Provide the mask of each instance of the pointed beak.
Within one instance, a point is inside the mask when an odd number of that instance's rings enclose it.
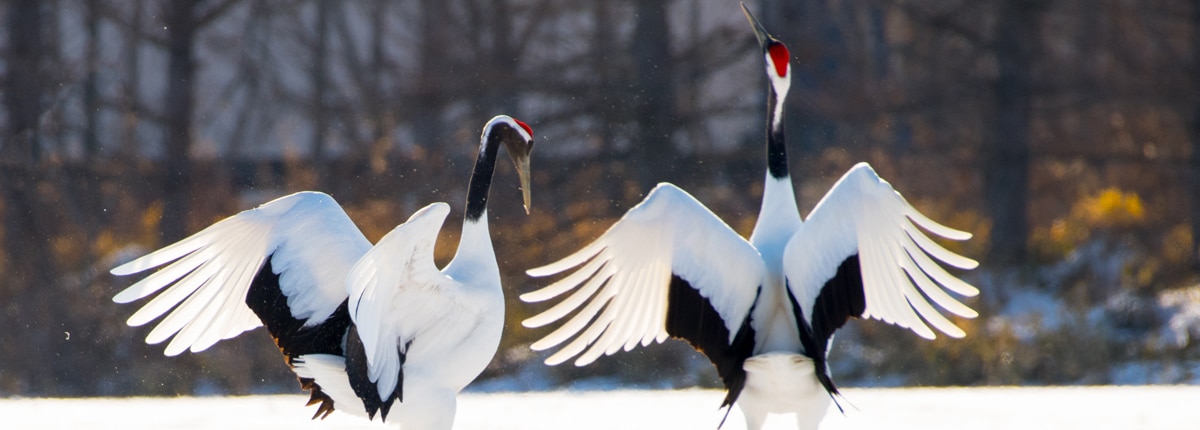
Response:
[[[518,175],[523,196],[524,207],[527,215],[530,213],[531,200],[530,179],[530,159],[527,153],[526,155],[518,159],[514,157],[514,161]]]
[[[752,26],[759,43],[761,47],[765,49],[771,37],[764,27],[749,10],[744,3],[741,3],[741,7],[746,17]]]
[[[533,140],[527,141],[521,138],[514,138],[505,140],[507,151],[513,162],[518,175],[523,196],[524,207],[527,214],[530,214],[531,199],[530,184],[531,180],[530,175],[530,156],[533,145]]]

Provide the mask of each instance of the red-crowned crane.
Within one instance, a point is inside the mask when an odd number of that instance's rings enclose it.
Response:
[[[527,272],[534,277],[569,274],[541,289],[520,296],[526,302],[542,302],[570,292],[566,298],[522,323],[531,328],[557,324],[557,328],[532,345],[533,350],[545,350],[567,343],[545,360],[549,366],[574,358],[577,366],[587,365],[601,356],[674,337],[685,340],[709,357],[728,390],[721,407],[739,404],[750,430],[760,429],[769,413],[795,413],[799,429],[817,428],[838,391],[830,377],[826,360],[833,335],[850,317],[873,318],[907,328],[930,340],[935,336],[929,325],[954,338],[966,334],[929,303],[962,317],[973,318],[977,314],[944,290],[972,297],[978,290],[947,272],[930,257],[966,270],[978,264],[935,243],[915,226],[946,238],[965,241],[971,235],[940,225],[922,215],[865,163],[857,164],[839,180],[802,223],[788,169],[784,138],[783,107],[792,74],[787,47],[769,34],[743,4],[743,11],[756,32],[769,80],[767,133],[767,170],[760,214],[748,242],[689,194],[672,184],[662,183],[591,244],[557,262]]]
[[[530,203],[529,158],[534,138],[527,124],[504,115],[493,118],[483,129],[478,157],[470,180],[461,239],[455,257],[439,271],[433,259],[435,241],[450,208],[440,201],[422,208],[372,246],[332,197],[319,192],[302,192],[279,198],[221,221],[185,239],[111,270],[114,275],[127,275],[165,266],[113,297],[115,302],[128,303],[162,291],[128,319],[129,326],[140,326],[165,315],[145,340],[154,345],[174,336],[164,351],[170,357],[189,349],[198,353],[218,342],[264,324],[304,388],[311,391],[310,405],[319,403],[314,419],[336,410],[398,423],[406,430],[450,430],[454,419],[457,393],[481,373],[498,348],[504,319],[504,304],[499,271],[488,228],[487,201],[499,146],[505,146],[517,169],[527,212]]]

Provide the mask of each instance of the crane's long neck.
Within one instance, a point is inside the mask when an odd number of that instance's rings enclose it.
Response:
[[[783,109],[785,98],[778,97],[773,87],[768,93],[767,144],[767,158],[769,178],[782,179],[789,177],[788,161],[786,151],[783,117]]]
[[[784,98],[778,97],[773,86],[768,96],[767,143],[767,163],[761,208],[750,241],[760,253],[767,268],[767,279],[752,317],[759,325],[756,334],[756,353],[767,351],[796,351],[797,327],[795,320],[786,306],[786,284],[783,271],[783,254],[788,242],[801,224],[792,182],[788,168],[782,116]]]
[[[788,167],[783,119],[783,104],[786,96],[780,97],[773,85],[768,93],[768,115],[766,127],[767,153],[767,171],[765,179],[762,203],[758,219],[750,240],[764,255],[764,259],[781,258],[784,245],[801,222]]]
[[[480,221],[486,223],[486,213],[489,194],[499,148],[501,146],[499,133],[491,133],[483,141],[469,183],[465,218],[465,222]]]
[[[483,141],[469,183],[464,221],[458,249],[452,263],[469,261],[473,264],[495,266],[496,261],[488,226],[487,213],[487,204],[498,151],[501,144],[499,135],[494,133],[487,136]]]

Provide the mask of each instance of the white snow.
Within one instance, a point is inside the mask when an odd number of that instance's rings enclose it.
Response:
[[[1185,348],[1190,342],[1200,338],[1200,286],[1166,291],[1159,295],[1159,306],[1170,315],[1168,320],[1162,330],[1165,334],[1161,337],[1166,341],[1171,343],[1177,348]]]
[[[1129,386],[1123,387],[865,389],[843,389],[850,405],[845,416],[832,409],[821,428],[825,430],[866,429],[966,429],[979,430],[1016,428],[1114,430],[1195,428],[1200,419],[1195,409],[1200,386]],[[289,429],[387,429],[396,427],[336,413],[323,421],[308,420],[315,409],[303,406],[306,397],[295,395],[274,396],[173,398],[31,399],[0,399],[0,428],[9,429]],[[716,408],[723,394],[715,390],[643,391],[614,391],[463,394],[460,398],[456,430],[619,429],[715,429],[721,417]],[[790,417],[776,416],[767,424],[770,429],[794,429]],[[735,408],[724,429],[740,430],[744,427],[740,413]]]

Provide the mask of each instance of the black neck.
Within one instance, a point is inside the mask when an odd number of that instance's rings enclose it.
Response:
[[[480,220],[486,210],[490,187],[495,166],[495,161],[501,141],[501,134],[494,129],[487,137],[475,163],[469,185],[465,219],[472,222]]]
[[[775,89],[772,85],[768,93],[767,136],[767,158],[768,170],[772,178],[781,179],[789,176],[784,131],[784,123],[781,117],[777,122],[775,117],[777,110],[782,117],[782,109],[776,109],[778,103],[783,102],[777,96]]]

